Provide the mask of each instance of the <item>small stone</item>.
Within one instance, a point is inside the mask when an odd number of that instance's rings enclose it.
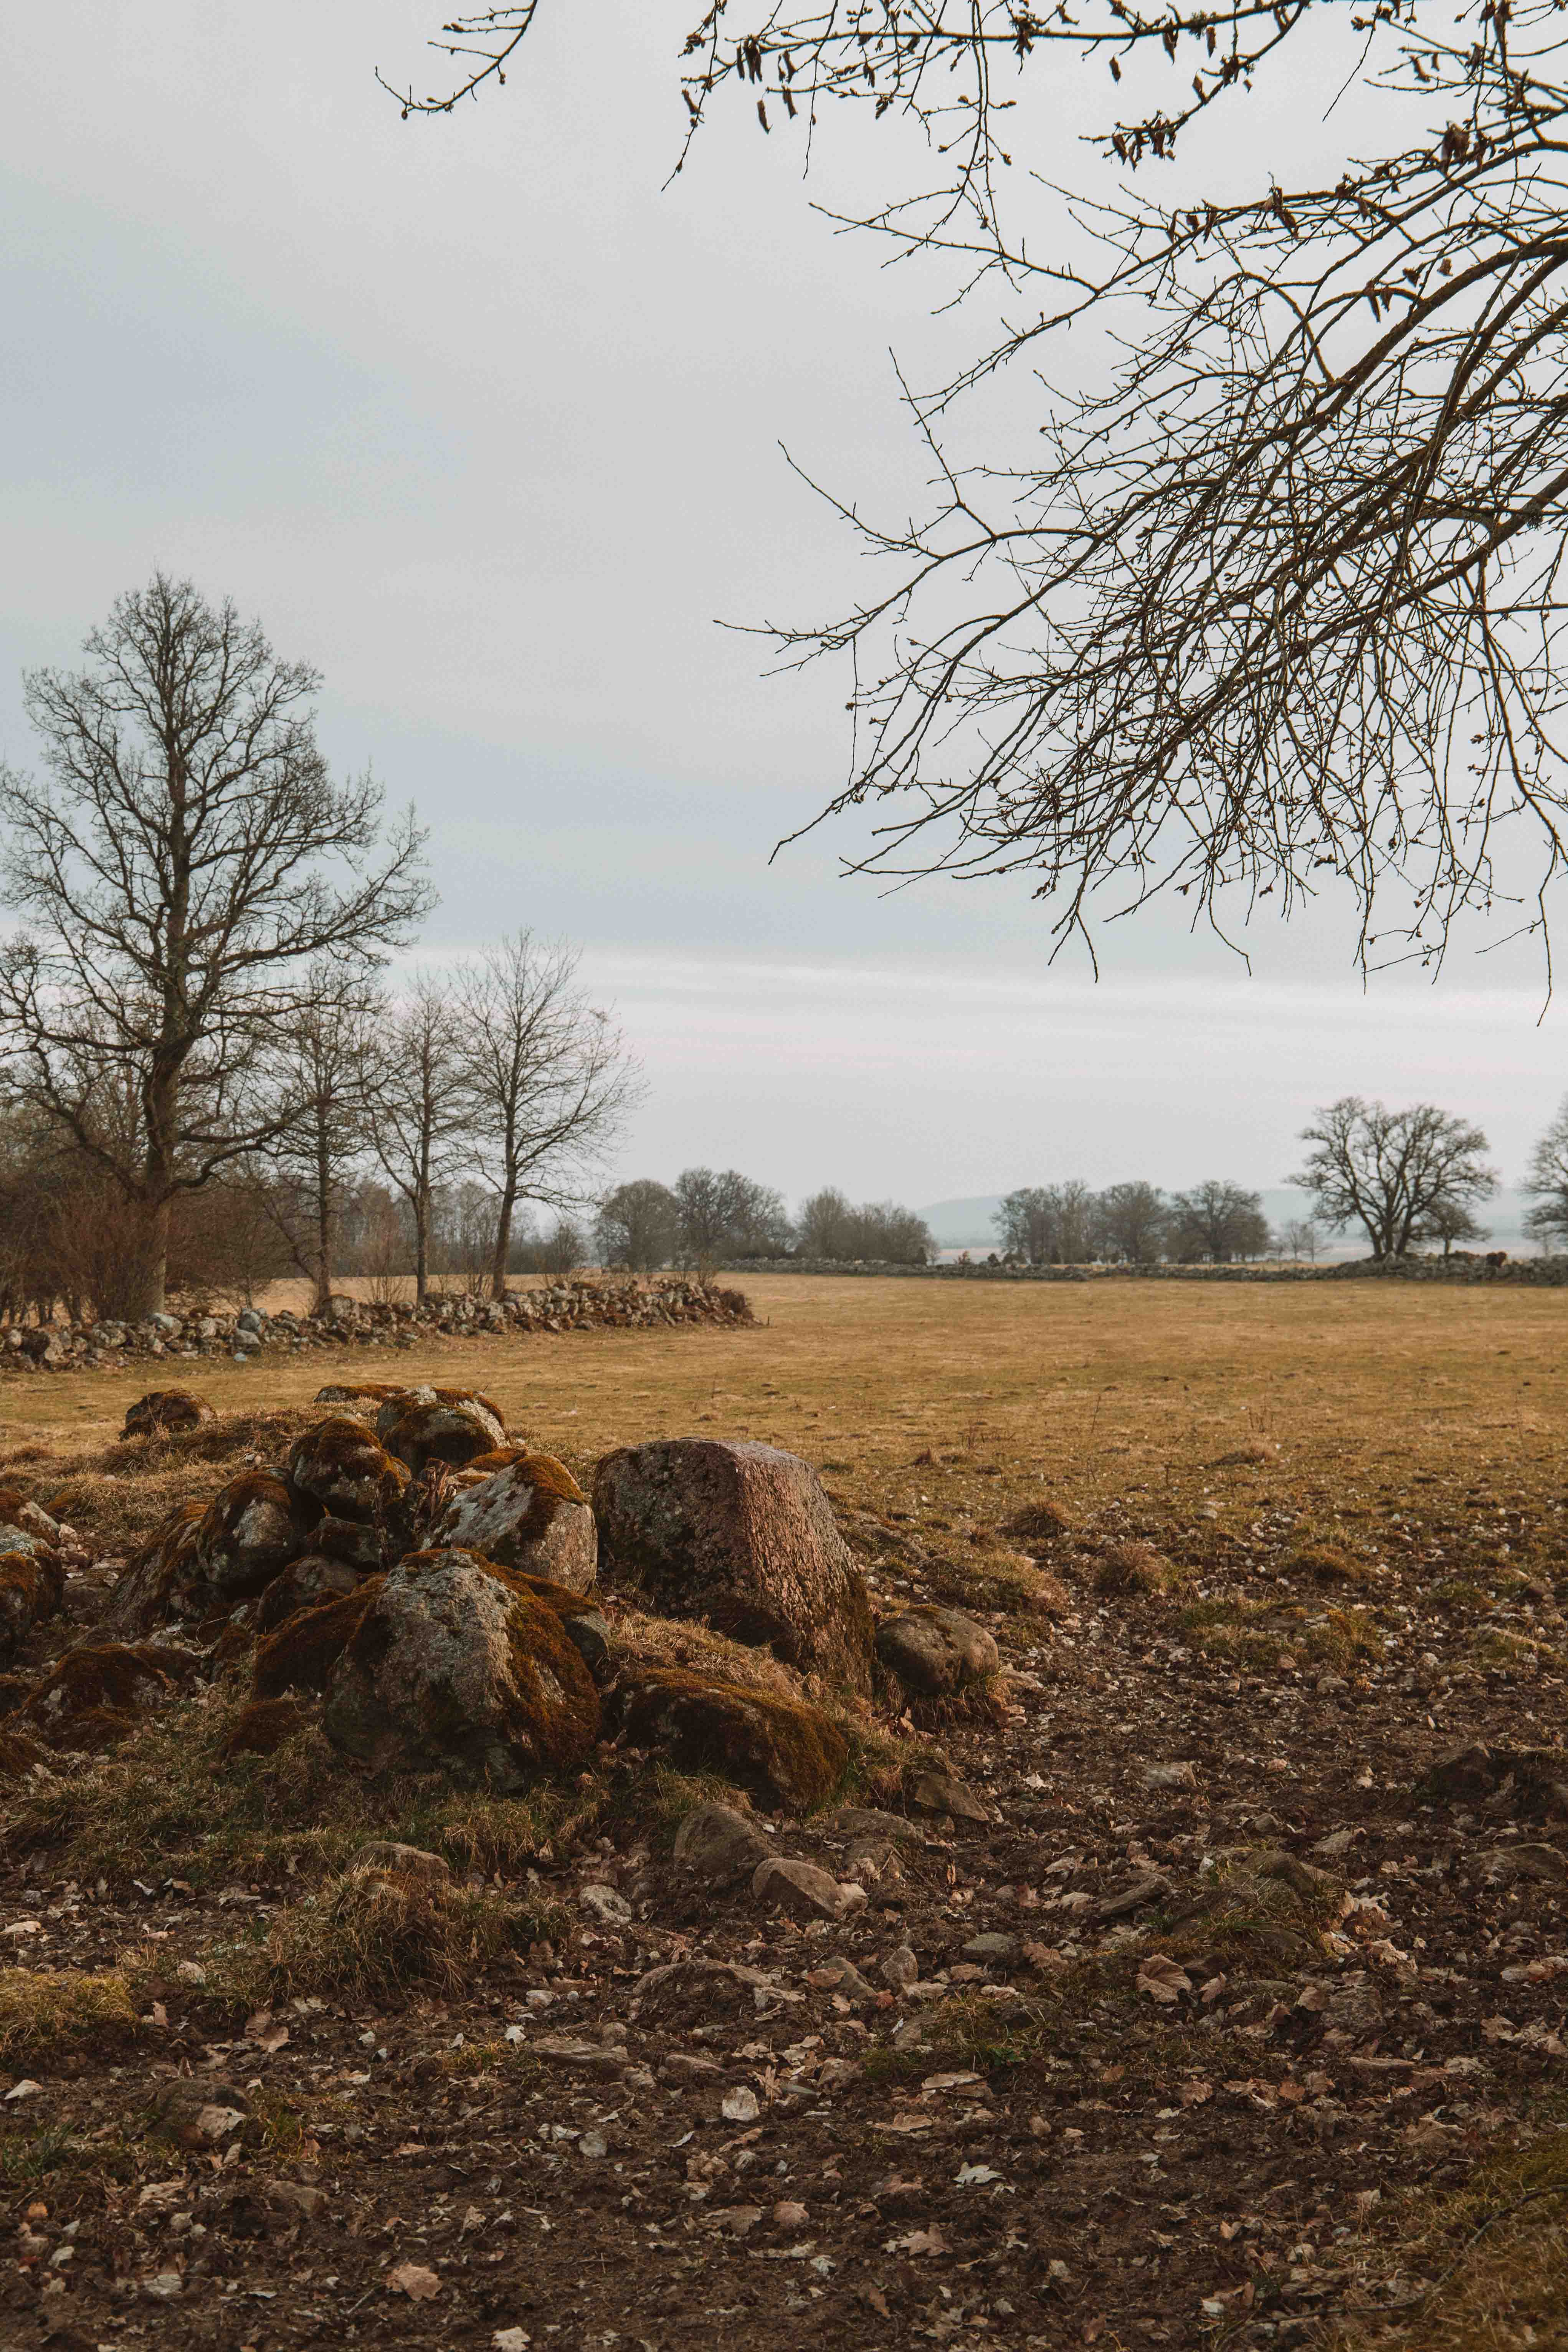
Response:
[[[702,1884],[718,1892],[752,1874],[763,1862],[773,1856],[770,1842],[754,1822],[731,1807],[717,1803],[700,1806],[681,1819],[674,1842],[674,1860]]]
[[[910,1788],[910,1801],[917,1810],[935,1815],[948,1815],[957,1820],[985,1823],[991,1816],[965,1783],[954,1777],[941,1772],[930,1771],[916,1775]]]
[[[616,1889],[602,1884],[590,1884],[581,1888],[578,1896],[579,1907],[603,1927],[616,1928],[626,1927],[633,1923],[634,1914],[630,1903]]]
[[[532,2054],[567,2071],[579,2072],[607,2078],[617,2078],[625,2073],[627,2053],[622,2048],[606,2046],[563,2035],[537,2037],[530,2045]]]
[[[1005,1966],[1016,1960],[1021,1948],[1018,1937],[1006,1932],[986,1932],[976,1935],[963,1946],[963,1958],[984,1966],[997,1965]]]
[[[759,1865],[752,1880],[752,1892],[758,1900],[776,1903],[797,1917],[837,1920],[867,1900],[863,1886],[843,1885],[819,1866],[799,1860],[770,1856]]]
[[[899,1990],[906,1989],[918,1981],[920,1977],[920,1964],[917,1957],[908,1945],[900,1945],[892,1949],[880,1963],[879,1973],[888,1984]]]

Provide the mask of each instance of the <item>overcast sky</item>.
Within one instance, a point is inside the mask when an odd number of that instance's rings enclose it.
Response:
[[[1344,908],[1249,935],[1253,971],[1166,912],[1109,934],[1098,989],[1079,960],[1049,968],[1047,929],[1022,886],[930,884],[889,896],[837,870],[848,835],[822,832],[769,862],[774,841],[816,811],[844,776],[843,677],[767,678],[759,641],[715,624],[820,615],[859,586],[850,544],[780,457],[781,441],[821,480],[899,512],[919,495],[920,472],[897,407],[889,349],[929,379],[961,328],[928,316],[933,288],[814,216],[795,148],[734,115],[668,192],[679,117],[669,59],[686,19],[666,5],[546,10],[507,92],[451,120],[402,123],[371,70],[427,81],[418,42],[438,12],[414,0],[275,0],[265,11],[165,0],[130,10],[62,0],[8,25],[0,150],[4,574],[0,581],[0,754],[31,757],[16,683],[24,664],[68,661],[115,595],[161,564],[261,615],[279,649],[321,667],[323,738],[345,768],[373,763],[393,801],[418,803],[444,900],[426,943],[443,957],[521,923],[580,941],[592,983],[615,1003],[650,1080],[622,1171],[668,1175],[694,1159],[740,1164],[796,1196],[821,1181],[921,1202],[1070,1174],[1279,1182],[1310,1106],[1344,1091],[1437,1098],[1481,1120],[1509,1178],[1565,1086],[1561,1013],[1540,1024],[1541,978],[1531,963],[1462,956],[1440,982],[1356,981]],[[1247,133],[1262,153],[1281,125],[1260,103]],[[600,45],[574,82],[566,38]],[[1062,112],[1064,170],[1078,125]]]

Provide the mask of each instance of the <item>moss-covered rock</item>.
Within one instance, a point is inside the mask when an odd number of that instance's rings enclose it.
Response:
[[[0,1551],[0,1666],[10,1664],[37,1622],[53,1614],[59,1609],[65,1577],[57,1560],[47,1552]]]
[[[596,1580],[597,1537],[593,1510],[568,1469],[552,1455],[523,1452],[514,1461],[454,1496],[436,1528],[437,1541],[474,1550],[494,1562],[542,1577],[579,1591],[586,1591]]]
[[[889,1618],[879,1626],[876,1638],[877,1654],[909,1691],[922,1696],[946,1696],[998,1672],[1000,1661],[996,1642],[988,1631],[957,1610],[923,1604]]]
[[[848,1762],[848,1742],[828,1717],[805,1701],[789,1700],[684,1669],[642,1666],[623,1675],[611,1704],[615,1720],[631,1745],[662,1753],[684,1768],[714,1771],[775,1807],[804,1812],[826,1801],[836,1791]]]
[[[352,1591],[298,1609],[257,1644],[253,1667],[253,1689],[257,1699],[275,1698],[290,1690],[323,1691],[331,1669],[374,1602],[384,1579],[375,1576],[360,1580]]]
[[[194,1392],[177,1388],[146,1393],[128,1409],[121,1432],[122,1440],[137,1436],[162,1437],[216,1421],[218,1415],[210,1402]]]
[[[437,1462],[458,1467],[503,1444],[506,1430],[499,1410],[477,1393],[420,1387],[384,1403],[376,1419],[376,1433],[385,1449],[416,1473]]]
[[[408,1470],[384,1450],[367,1422],[349,1413],[327,1418],[296,1440],[288,1458],[288,1475],[290,1485],[340,1520],[369,1528],[407,1483]]]
[[[314,1607],[353,1592],[362,1580],[359,1571],[348,1564],[323,1555],[313,1549],[294,1559],[265,1589],[255,1605],[255,1630],[259,1636],[267,1636],[300,1610]]]
[[[195,1565],[215,1601],[234,1601],[257,1595],[304,1549],[307,1536],[321,1515],[321,1507],[274,1471],[259,1468],[244,1471],[223,1486],[207,1506],[195,1540]]]
[[[381,1768],[442,1769],[465,1780],[484,1780],[503,1794],[521,1788],[541,1772],[581,1762],[591,1751],[599,1728],[599,1698],[586,1667],[556,1613],[502,1574],[462,1550],[441,1549],[412,1555],[379,1581],[375,1598],[329,1676],[323,1723],[328,1738],[342,1750]]]
[[[132,1553],[111,1594],[98,1631],[118,1641],[137,1641],[164,1623],[205,1615],[205,1587],[197,1555],[198,1537],[207,1507],[197,1500],[175,1506],[143,1547]]]
[[[121,1735],[145,1709],[166,1703],[191,1675],[194,1657],[163,1645],[93,1642],[67,1652],[36,1686],[10,1726],[13,1730],[28,1731],[56,1746],[95,1747]]]
[[[796,1456],[763,1444],[704,1440],[659,1441],[614,1453],[600,1462],[593,1488],[604,1583],[646,1593],[652,1607],[671,1616],[700,1619],[734,1640],[763,1648],[796,1668],[815,1670],[860,1694],[869,1689],[873,1624],[867,1593],[815,1471]]]
[[[53,1552],[61,1538],[58,1523],[26,1496],[22,1488],[11,1481],[0,1481],[0,1552],[36,1555]]]

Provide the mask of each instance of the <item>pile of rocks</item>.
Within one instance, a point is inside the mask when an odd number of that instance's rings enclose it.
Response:
[[[121,1738],[140,1714],[217,1673],[248,1670],[252,1697],[231,1734],[231,1751],[268,1751],[312,1723],[345,1759],[517,1794],[542,1774],[580,1769],[603,1744],[722,1777],[771,1811],[806,1812],[839,1788],[876,1688],[900,1710],[910,1694],[945,1700],[997,1672],[996,1646],[984,1630],[952,1610],[905,1610],[879,1624],[816,1473],[796,1456],[757,1443],[671,1439],[616,1450],[598,1464],[590,1500],[561,1461],[531,1446],[481,1391],[363,1382],[324,1387],[316,1402],[330,1410],[271,1465],[252,1461],[205,1500],[179,1505],[105,1591],[94,1627],[35,1682],[14,1676],[0,1719],[0,1769],[25,1770],[59,1750],[95,1750]],[[18,1493],[0,1492],[0,1665],[16,1657],[33,1625],[61,1605],[60,1558],[71,1535]],[[184,1391],[159,1391],[131,1408],[126,1433],[153,1438],[215,1420],[211,1405]],[[760,1896],[810,1907],[800,1885],[757,1876]],[[933,1759],[918,1749],[911,1800]],[[938,1776],[938,1810],[955,1801]]]
[[[575,1278],[511,1294],[503,1301],[450,1293],[435,1294],[421,1304],[369,1302],[339,1294],[320,1315],[300,1316],[248,1307],[237,1313],[156,1314],[135,1325],[106,1321],[5,1326],[0,1332],[0,1369],[31,1371],[111,1366],[126,1359],[227,1356],[245,1362],[264,1350],[292,1350],[322,1346],[409,1347],[441,1336],[465,1339],[521,1332],[703,1324],[727,1326],[750,1324],[754,1318],[743,1294],[682,1276],[647,1280]]]

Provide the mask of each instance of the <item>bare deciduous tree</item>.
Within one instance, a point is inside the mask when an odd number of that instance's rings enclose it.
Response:
[[[1447,1209],[1468,1210],[1497,1190],[1498,1178],[1483,1160],[1488,1140],[1480,1129],[1429,1103],[1392,1111],[1381,1103],[1348,1096],[1321,1110],[1301,1137],[1314,1147],[1300,1172],[1286,1180],[1313,1192],[1317,1214],[1335,1231],[1360,1222],[1375,1258],[1403,1255],[1434,1216]]]
[[[86,642],[87,667],[76,673],[39,670],[26,680],[27,710],[45,748],[41,780],[0,768],[5,895],[26,925],[0,948],[0,1047],[14,1092],[101,1169],[135,1212],[142,1271],[127,1311],[144,1314],[163,1306],[172,1204],[273,1138],[278,1107],[258,1081],[260,1066],[310,1000],[309,964],[322,954],[365,965],[405,935],[430,901],[419,871],[421,839],[409,818],[377,858],[381,796],[368,777],[335,785],[316,741],[310,704],[320,681],[309,667],[278,658],[260,627],[160,573],[145,590],[122,596]]]
[[[416,1297],[423,1302],[429,1290],[432,1216],[437,1189],[456,1177],[463,1156],[463,1141],[471,1112],[470,1081],[454,998],[436,977],[424,973],[416,976],[405,1000],[384,1027],[373,1062],[369,1103],[370,1129],[375,1155],[393,1187],[407,1204],[414,1229]]]
[[[1524,1217],[1524,1226],[1546,1246],[1568,1246],[1568,1103],[1566,1099],[1533,1148],[1523,1189],[1533,1200]]]
[[[1171,1208],[1171,1244],[1178,1255],[1221,1264],[1261,1255],[1269,1245],[1270,1234],[1259,1195],[1228,1181],[1208,1180],[1187,1192],[1173,1194]]]
[[[1363,961],[1436,957],[1465,914],[1545,926],[1544,893],[1565,857],[1560,570],[1568,540],[1568,31],[1557,0],[1390,0],[1363,13],[1286,0],[1152,11],[1116,0],[1046,12],[1006,0],[869,0],[847,12],[821,0],[756,0],[742,20],[716,5],[686,37],[679,70],[689,141],[727,92],[754,107],[762,130],[819,141],[827,122],[904,114],[924,139],[877,149],[875,193],[851,225],[949,260],[967,295],[994,277],[1009,320],[947,383],[907,397],[931,460],[931,503],[879,527],[853,491],[836,501],[886,576],[826,621],[777,633],[793,653],[853,660],[854,766],[833,810],[869,803],[879,821],[865,866],[883,871],[1031,872],[1062,936],[1087,935],[1109,885],[1122,907],[1174,890],[1223,928],[1270,897],[1283,911],[1336,884],[1359,908]],[[1256,184],[1223,204],[1138,183],[1047,215],[1032,246],[1021,215],[1058,180],[1063,77],[1092,78],[1107,99],[1092,139],[1121,173],[1214,140],[1251,92],[1305,64],[1362,101],[1341,111],[1375,152],[1297,186],[1260,163]],[[437,38],[447,79],[404,112],[439,111],[504,79],[537,12],[525,1],[451,20]],[[997,379],[1015,373],[1031,409],[1037,455],[997,449]],[[1124,355],[1110,382],[1050,393],[1085,344]],[[1493,862],[1502,835],[1536,853],[1528,878]],[[962,417],[974,399],[984,442],[965,447]]]
[[[679,1204],[670,1189],[656,1180],[643,1179],[626,1181],[606,1193],[597,1207],[597,1234],[605,1262],[639,1272],[652,1271],[668,1264],[677,1246],[679,1229]]]
[[[371,1142],[371,1100],[375,1034],[388,1016],[384,999],[368,975],[322,962],[311,968],[309,993],[274,1061],[273,1081],[279,1100],[279,1127],[266,1155],[276,1178],[269,1191],[274,1217],[296,1266],[312,1284],[314,1312],[322,1310],[330,1299],[344,1207],[358,1164]]]
[[[579,956],[564,944],[538,941],[524,929],[487,951],[479,963],[461,970],[457,982],[457,1008],[469,1095],[474,1160],[496,1203],[490,1273],[492,1296],[504,1299],[514,1212],[522,1199],[563,1211],[583,1197],[592,1169],[616,1139],[638,1091],[639,1078],[622,1039],[605,1013],[592,1005],[577,981]]]

